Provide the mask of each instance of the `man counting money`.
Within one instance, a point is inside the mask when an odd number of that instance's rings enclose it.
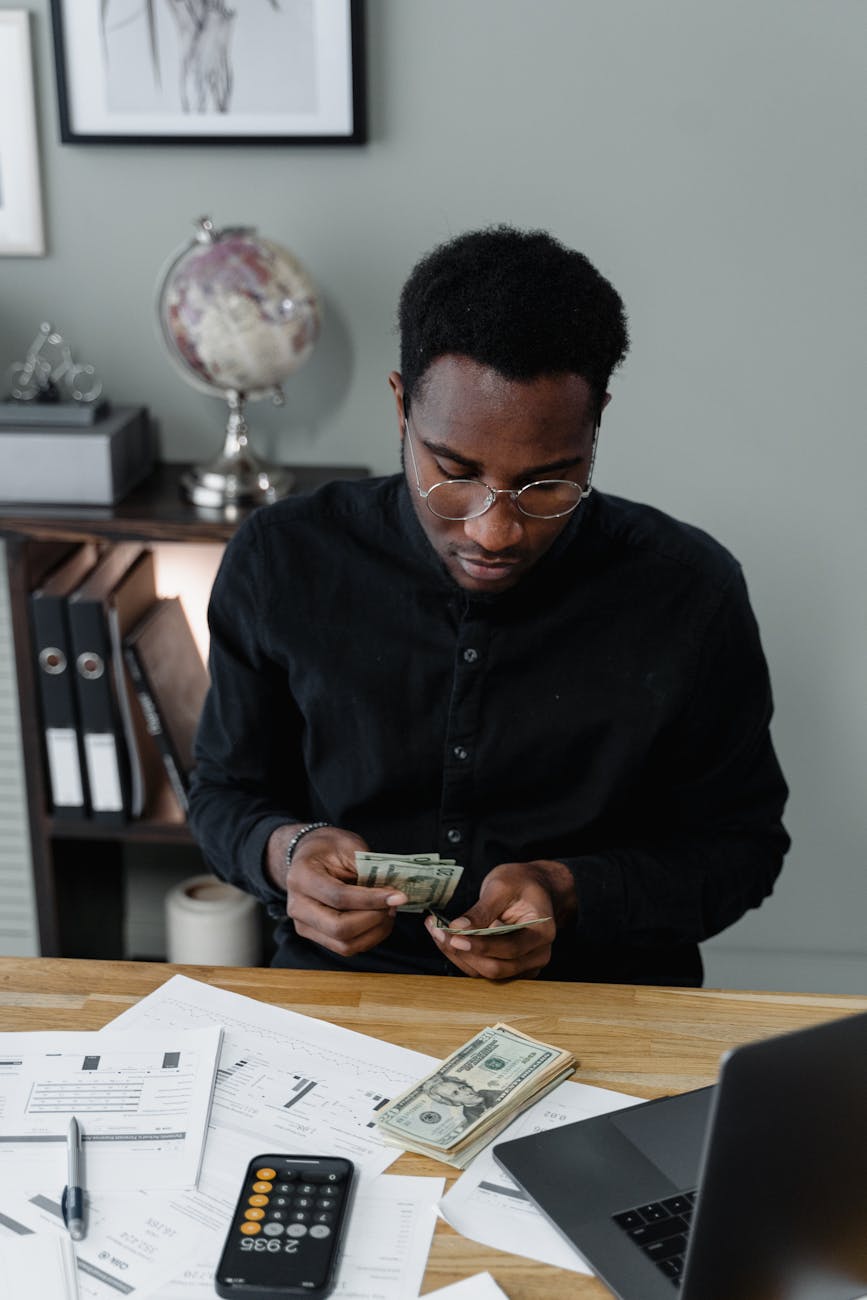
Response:
[[[787,790],[770,741],[771,693],[764,657],[739,564],[698,528],[599,490],[591,482],[611,376],[627,352],[627,328],[621,297],[586,258],[543,232],[497,227],[455,237],[420,260],[403,288],[399,310],[401,370],[390,375],[403,468],[392,477],[340,483],[254,511],[227,547],[210,604],[212,686],[200,724],[191,807],[192,828],[216,874],[256,894],[279,920],[275,965],[296,967],[698,985],[703,977],[698,945],[769,895],[789,843],[781,821]],[[407,858],[435,867],[456,862],[442,921],[415,909],[399,886]],[[362,881],[355,862],[390,860],[398,865]],[[521,928],[461,937],[460,929]]]

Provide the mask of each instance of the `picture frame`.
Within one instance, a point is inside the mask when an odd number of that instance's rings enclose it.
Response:
[[[25,9],[0,10],[0,256],[41,256],[44,252],[44,238],[29,15]]]
[[[183,6],[168,0],[51,0],[61,142],[69,144],[239,144],[356,145],[366,143],[366,114],[363,0],[243,0],[230,6],[223,0],[188,0]]]

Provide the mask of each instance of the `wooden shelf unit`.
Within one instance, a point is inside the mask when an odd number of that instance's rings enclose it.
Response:
[[[48,805],[42,737],[29,610],[29,595],[71,542],[139,541],[148,544],[226,543],[250,510],[237,508],[226,511],[193,506],[183,498],[179,483],[187,464],[160,463],[150,477],[114,507],[35,505],[0,502],[0,538],[5,540],[34,884],[42,956],[123,958],[123,848],[125,844],[188,845],[195,870],[201,868],[194,842],[175,802],[166,794],[145,817],[116,827],[89,821],[69,821],[51,816]],[[296,493],[308,492],[330,480],[363,478],[369,471],[354,466],[294,467]]]

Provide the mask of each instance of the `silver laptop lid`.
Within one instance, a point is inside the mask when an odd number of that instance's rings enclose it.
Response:
[[[734,1049],[723,1058],[719,1086],[715,1089],[681,1291],[681,1300],[853,1300],[867,1292],[867,1014],[859,1014]]]

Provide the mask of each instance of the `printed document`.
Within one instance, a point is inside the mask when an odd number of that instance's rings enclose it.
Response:
[[[83,1135],[83,1172],[86,1191],[195,1187],[198,1178],[222,1035],[214,1025],[182,1033],[178,1030],[136,1033],[47,1031],[0,1034],[0,1187],[55,1189],[64,1185],[67,1165],[66,1144],[70,1116],[78,1117]]]
[[[392,1097],[437,1065],[437,1059],[339,1026],[214,987],[182,975],[176,975],[110,1022],[112,1031],[133,1029],[143,1031],[213,1025],[222,1025],[226,1038],[220,1067],[238,1046],[254,1046],[266,1056],[272,1045],[292,1050],[300,1074],[325,1070],[364,1082],[377,1081]]]
[[[29,1236],[0,1237],[0,1272],[4,1295],[13,1298],[36,1297],[40,1300],[79,1300],[75,1261],[71,1239],[67,1236]]]

